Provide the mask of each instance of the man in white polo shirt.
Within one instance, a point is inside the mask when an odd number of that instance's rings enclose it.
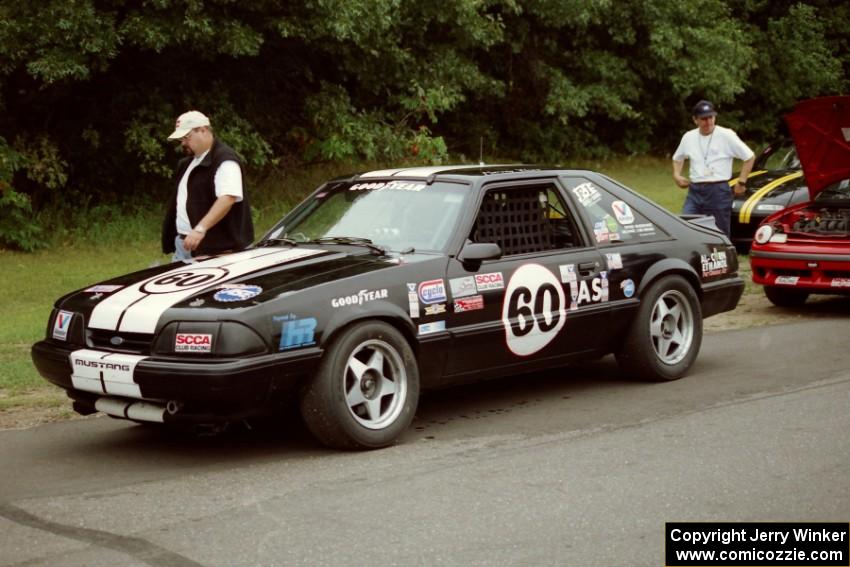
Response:
[[[738,196],[745,192],[747,179],[752,169],[755,157],[753,151],[743,142],[733,130],[716,125],[716,110],[711,102],[703,100],[695,105],[692,115],[696,128],[685,133],[673,156],[673,178],[679,187],[689,189],[683,209],[683,214],[704,214],[714,216],[716,224],[727,236],[731,236],[732,191],[729,186],[734,157],[744,162],[734,192]],[[689,159],[689,179],[681,175],[685,159]]]
[[[254,233],[249,203],[243,189],[243,179],[240,159],[233,149],[215,138],[208,118],[200,112],[192,110],[183,114],[177,119],[175,130],[168,138],[179,140],[188,156],[179,162],[175,178],[176,187],[162,228],[162,248],[164,253],[172,253],[174,261],[189,260],[192,256],[224,253],[243,249],[253,241]]]

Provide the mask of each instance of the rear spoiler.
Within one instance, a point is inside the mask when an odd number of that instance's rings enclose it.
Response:
[[[704,228],[708,228],[717,232],[722,232],[716,225],[714,217],[710,215],[694,214],[683,214],[678,216],[684,220],[702,227]]]

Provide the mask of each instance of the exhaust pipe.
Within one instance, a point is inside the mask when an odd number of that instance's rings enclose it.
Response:
[[[100,397],[95,402],[95,409],[114,417],[138,421],[164,423],[164,415],[167,410],[164,405],[149,402],[137,401],[128,401],[123,399],[107,397]]]

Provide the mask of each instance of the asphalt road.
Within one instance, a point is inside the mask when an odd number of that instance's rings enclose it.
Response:
[[[667,384],[630,383],[619,378],[612,358],[541,375],[525,376],[438,392],[424,397],[415,423],[398,446],[371,453],[336,453],[319,448],[296,422],[279,424],[280,431],[239,431],[215,437],[180,436],[105,418],[74,421],[0,433],[0,565],[495,565],[663,565],[663,524],[668,521],[850,521],[850,346],[847,316],[707,335],[699,359],[688,378]]]

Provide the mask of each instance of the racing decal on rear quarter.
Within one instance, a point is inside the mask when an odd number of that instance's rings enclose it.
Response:
[[[59,311],[54,322],[52,337],[58,340],[66,341],[71,321],[73,317],[73,313],[66,311]]]
[[[702,275],[704,278],[714,276],[725,274],[728,271],[728,267],[726,251],[714,249],[710,254],[701,254]]]
[[[90,328],[142,333],[153,333],[161,315],[169,308],[197,293],[211,287],[225,278],[233,278],[274,266],[328,253],[322,250],[306,248],[290,249],[255,249],[217,257],[187,266],[182,265],[172,270],[125,287],[103,300],[93,309],[88,323]]]
[[[511,277],[505,293],[502,311],[502,321],[505,329],[507,345],[510,351],[519,356],[528,356],[542,349],[552,341],[563,327],[566,319],[565,296],[559,281],[551,271],[538,264],[526,264],[517,269]]]

